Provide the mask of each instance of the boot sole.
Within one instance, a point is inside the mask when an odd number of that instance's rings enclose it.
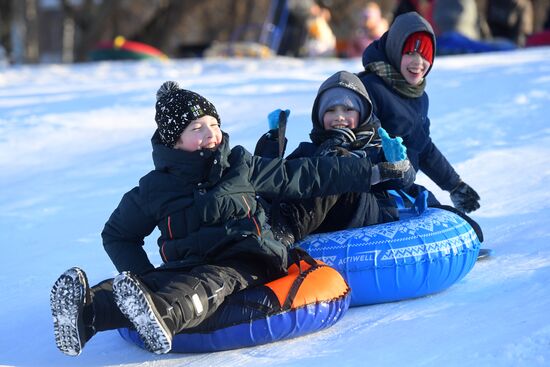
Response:
[[[164,354],[170,351],[172,346],[172,339],[171,334],[166,324],[162,321],[162,317],[158,313],[151,298],[148,293],[149,291],[137,280],[127,273],[122,273],[115,278],[113,284],[113,289],[115,301],[120,310],[128,319],[133,324],[142,340],[146,349],[156,354]]]
[[[54,325],[54,331],[55,341],[58,349],[66,355],[75,356],[80,354],[84,344],[82,340],[83,332],[79,326],[79,319],[82,324],[81,319],[85,301],[85,296],[88,283],[85,273],[81,269],[75,268],[71,268],[62,274],[53,285],[50,295],[50,301],[51,309]]]

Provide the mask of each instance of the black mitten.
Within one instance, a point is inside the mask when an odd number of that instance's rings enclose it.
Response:
[[[450,197],[452,201],[455,208],[463,212],[468,213],[477,210],[480,206],[479,202],[480,198],[476,191],[462,180],[455,188],[450,191]]]

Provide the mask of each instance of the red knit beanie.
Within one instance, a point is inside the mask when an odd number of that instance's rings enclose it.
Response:
[[[410,35],[407,39],[402,50],[402,54],[405,54],[409,52],[417,52],[425,59],[431,64],[433,63],[433,52],[434,48],[433,45],[433,41],[430,33],[422,31],[420,32],[416,32]]]

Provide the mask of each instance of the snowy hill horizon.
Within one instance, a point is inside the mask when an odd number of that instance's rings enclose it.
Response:
[[[550,47],[495,53],[441,57],[437,58],[427,84],[433,140],[461,175],[481,196],[481,208],[471,215],[484,229],[485,241],[482,246],[495,250],[494,258],[477,263],[467,276],[443,292],[411,300],[350,309],[341,321],[325,331],[286,341],[251,348],[208,354],[183,354],[153,355],[123,340],[116,331],[101,332],[88,343],[79,357],[66,357],[55,348],[48,295],[53,282],[67,267],[78,266],[85,270],[92,285],[117,273],[103,249],[100,232],[124,193],[135,185],[152,167],[150,138],[154,130],[154,104],[157,88],[166,80],[176,80],[181,86],[201,93],[215,104],[221,117],[222,129],[229,133],[231,146],[239,144],[253,151],[257,138],[267,130],[266,115],[276,108],[290,108],[288,152],[309,136],[311,106],[320,84],[337,70],[361,71],[360,59],[194,59],[163,62],[107,62],[70,65],[19,66],[0,69],[0,241],[2,245],[0,275],[0,366],[248,366],[299,366],[307,363],[324,366],[550,366],[550,291],[547,285],[550,275],[550,126]],[[449,196],[420,173],[417,181],[429,187],[443,203],[450,204]],[[155,232],[146,240],[146,250],[155,264],[160,264]]]

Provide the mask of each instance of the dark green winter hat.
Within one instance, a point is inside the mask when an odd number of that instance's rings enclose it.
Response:
[[[163,144],[171,148],[175,145],[182,133],[190,122],[207,115],[214,117],[220,124],[220,119],[215,107],[210,101],[198,94],[189,90],[181,89],[177,83],[173,81],[166,81],[159,89],[156,94],[157,100],[155,107],[156,109],[155,120],[157,124],[160,137]]]

